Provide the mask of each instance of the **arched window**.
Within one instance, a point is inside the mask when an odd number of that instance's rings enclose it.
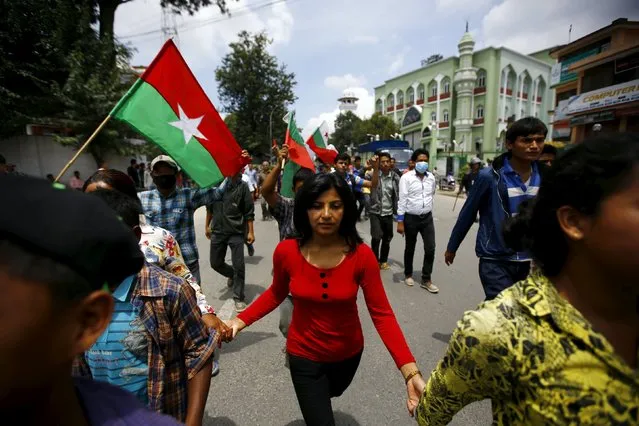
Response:
[[[480,71],[478,74],[477,80],[477,84],[476,84],[478,88],[482,88],[485,87],[486,83],[486,74],[484,71]]]
[[[476,109],[476,118],[484,118],[484,109],[483,105],[478,105]]]
[[[418,87],[418,100],[424,100],[425,96],[425,89],[423,84],[420,84]]]
[[[383,104],[381,99],[378,99],[376,102],[376,112],[383,112]]]
[[[443,84],[443,93],[450,93],[450,82],[449,80],[445,80]]]
[[[438,84],[434,83],[430,86],[430,97],[436,97],[438,92],[437,89],[437,85]]]
[[[436,122],[437,120],[437,115],[435,111],[431,112],[431,120],[432,122]]]
[[[415,92],[412,86],[406,91],[407,102],[410,103],[414,103],[415,101]]]
[[[445,109],[443,112],[443,121],[445,122],[449,122],[449,114],[448,110]]]
[[[397,104],[400,105],[404,104],[404,95],[403,91],[399,91],[397,95]]]
[[[391,92],[391,94],[389,94],[387,98],[386,105],[388,107],[393,107],[395,103],[394,102],[394,96]]]

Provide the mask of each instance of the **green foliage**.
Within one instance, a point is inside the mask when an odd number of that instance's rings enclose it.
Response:
[[[373,114],[371,118],[363,120],[361,119],[351,111],[339,115],[335,121],[335,131],[331,136],[329,142],[335,146],[340,152],[345,151],[351,144],[356,147],[371,140],[368,135],[379,135],[381,140],[388,139],[394,134],[399,132],[399,127],[391,118],[378,113]]]
[[[231,51],[222,59],[222,63],[215,71],[222,111],[228,113],[226,122],[238,143],[253,154],[266,156],[270,154],[271,141],[270,130],[272,125],[272,137],[282,143],[285,136],[286,125],[281,118],[287,113],[287,105],[292,103],[297,99],[293,90],[296,84],[294,73],[289,73],[285,65],[278,63],[277,58],[269,53],[267,49],[272,42],[265,33],[253,34],[244,31],[238,34],[239,40],[230,44]]]

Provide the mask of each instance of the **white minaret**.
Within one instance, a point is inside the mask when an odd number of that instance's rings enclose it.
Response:
[[[358,99],[355,95],[353,91],[346,89],[343,94],[338,100],[340,102],[339,106],[339,110],[343,112],[344,111],[353,111],[357,109],[357,103]]]
[[[458,44],[459,55],[460,55],[459,67],[455,72],[454,79],[454,83],[457,94],[456,101],[456,116],[453,123],[455,130],[455,136],[458,146],[457,150],[462,150],[466,152],[474,151],[472,140],[473,109],[473,97],[477,74],[477,68],[473,67],[472,61],[475,42],[468,30],[468,23],[466,23],[466,31]]]

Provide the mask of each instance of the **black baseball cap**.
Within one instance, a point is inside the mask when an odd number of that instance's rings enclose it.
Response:
[[[38,178],[9,175],[0,175],[0,198],[2,205],[0,212],[0,239],[7,239],[29,251],[65,264],[87,280],[94,289],[99,289],[106,285],[114,287],[127,277],[138,272],[143,265],[144,258],[134,234],[101,199],[76,191],[66,189],[63,185]]]

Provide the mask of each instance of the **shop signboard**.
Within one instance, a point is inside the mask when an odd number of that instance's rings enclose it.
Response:
[[[611,121],[615,119],[615,113],[612,111],[604,111],[602,112],[593,114],[583,115],[575,117],[570,120],[570,126],[574,126],[592,123],[599,122]]]
[[[567,109],[567,114],[574,114],[600,108],[611,107],[618,105],[635,101],[639,101],[639,79],[627,82],[580,94],[570,99]]]
[[[601,52],[602,48],[600,46],[581,53],[563,58],[562,62],[559,62],[552,66],[551,72],[550,87],[576,80],[577,78],[577,73],[568,71],[571,65],[583,59],[597,54]]]

